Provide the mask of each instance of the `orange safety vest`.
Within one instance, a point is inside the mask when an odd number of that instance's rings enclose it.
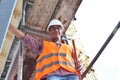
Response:
[[[78,73],[76,69],[75,68],[74,59],[73,61],[72,54],[72,50],[70,46],[64,44],[63,43],[59,49],[57,46],[54,42],[44,41],[43,42],[43,49],[37,60],[36,69],[36,71],[35,80],[41,80],[42,77],[48,74],[49,74],[54,71],[59,70],[57,69],[62,68],[66,70],[76,74],[78,75]]]

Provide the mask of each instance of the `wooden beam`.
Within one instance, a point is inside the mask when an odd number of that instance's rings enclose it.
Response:
[[[31,29],[33,29],[39,31],[45,31],[47,25],[54,11],[59,0],[35,0],[35,2],[32,9],[30,14],[26,22],[26,26]]]
[[[55,18],[59,19],[63,24],[65,29],[65,32],[69,26],[71,21],[75,16],[75,14],[80,5],[82,1],[83,0],[60,0],[57,6],[53,15],[52,14],[52,19]]]
[[[34,4],[30,14],[27,20],[26,25],[28,28],[33,29],[39,31],[45,31],[48,24],[52,16],[52,20],[54,18],[57,18],[61,20],[65,28],[65,32],[69,26],[70,23],[72,19],[73,19],[76,12],[82,1],[83,0],[36,0]]]

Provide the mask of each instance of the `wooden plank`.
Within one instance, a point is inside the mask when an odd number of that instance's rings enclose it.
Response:
[[[2,62],[6,59],[5,58],[4,56],[0,56],[0,75],[1,75],[3,68],[2,70],[3,66],[4,62]]]

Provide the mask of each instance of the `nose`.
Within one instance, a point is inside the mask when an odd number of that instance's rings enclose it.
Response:
[[[60,29],[56,27],[55,30],[58,30],[56,31],[60,30]]]

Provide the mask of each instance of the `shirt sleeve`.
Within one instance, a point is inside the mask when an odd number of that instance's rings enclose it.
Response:
[[[22,43],[30,49],[36,52],[40,53],[42,51],[43,43],[42,45],[43,41],[40,41],[37,39],[28,34],[24,34],[26,35],[22,38],[21,39]]]

